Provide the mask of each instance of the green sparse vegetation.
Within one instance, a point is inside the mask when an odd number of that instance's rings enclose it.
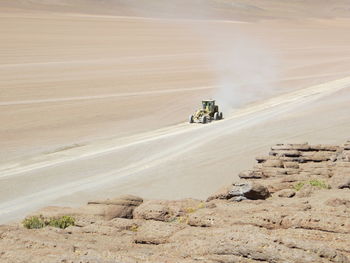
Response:
[[[325,182],[321,180],[314,179],[307,182],[299,182],[293,186],[293,188],[295,191],[299,191],[305,184],[308,184],[315,187],[322,189],[329,189],[329,187]]]
[[[205,204],[206,203],[202,202],[196,207],[187,207],[185,210],[186,213],[188,214],[196,212],[197,210],[205,208]]]
[[[69,216],[61,216],[63,217],[45,219],[42,215],[38,216],[34,216],[27,218],[22,221],[23,226],[28,229],[38,229],[43,228],[46,226],[50,226],[59,228],[64,229],[70,226],[74,226],[75,224],[75,220],[73,217]]]
[[[43,217],[41,215],[40,217],[36,216],[34,216],[24,219],[22,223],[25,228],[30,229],[39,229],[44,227],[45,225],[45,221]]]
[[[189,219],[188,216],[181,216],[177,218],[178,222],[179,223],[184,224],[182,223],[187,224],[188,224]]]
[[[53,218],[48,221],[48,225],[50,226],[59,228],[64,229],[70,226],[74,226],[75,224],[75,219],[73,217],[67,216],[63,216],[59,218]]]
[[[133,232],[137,232],[139,227],[137,226],[139,225],[135,225],[135,224],[131,226],[129,230]]]
[[[312,187],[313,186],[323,189],[329,189],[329,187],[324,181],[313,179],[315,180],[310,180],[309,183]]]
[[[301,189],[305,184],[305,182],[299,182],[293,186],[293,189],[296,191],[302,190]]]
[[[167,222],[172,223],[181,223],[188,224],[189,218],[189,214],[195,213],[197,211],[201,209],[205,208],[205,204],[206,203],[202,202],[198,204],[198,206],[193,207],[189,207],[183,208],[183,213],[181,213],[181,216],[179,215],[174,216]]]
[[[185,210],[187,214],[192,213],[193,213],[198,209],[196,209],[192,207],[188,207],[190,208],[186,208]]]
[[[202,202],[198,205],[198,209],[202,209],[205,208],[205,204],[206,203]]]

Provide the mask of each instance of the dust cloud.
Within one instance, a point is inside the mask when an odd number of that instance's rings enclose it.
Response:
[[[213,68],[217,83],[217,89],[213,97],[221,104],[224,110],[228,111],[253,101],[265,98],[272,95],[276,90],[274,84],[278,77],[278,60],[276,55],[261,42],[241,31],[233,33],[228,30],[215,29],[211,27],[212,32],[209,34],[212,38],[207,40],[208,49],[212,51],[208,53],[208,58]]]
[[[245,25],[239,21],[229,21],[224,18],[222,22],[213,19],[221,16],[217,8],[213,8],[213,2],[197,0],[184,3],[177,1],[177,5],[170,1],[152,2],[152,5],[142,1],[130,1],[127,7],[131,10],[138,10],[135,15],[142,16],[149,16],[150,14],[159,17],[174,19],[174,23],[178,23],[183,19],[186,12],[193,13],[192,21],[185,21],[186,26],[186,30],[191,30],[200,40],[201,45],[205,47],[206,52],[205,57],[212,74],[214,75],[216,91],[212,94],[203,94],[203,99],[211,98],[216,99],[224,111],[230,111],[247,103],[265,98],[271,96],[276,90],[274,84],[278,77],[278,60],[276,53],[272,52],[262,40],[257,38],[250,33],[245,31]],[[183,10],[186,6],[187,12]],[[143,14],[141,10],[145,10]]]

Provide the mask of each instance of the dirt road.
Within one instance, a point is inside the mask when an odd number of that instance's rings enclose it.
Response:
[[[224,120],[204,125],[192,125],[185,123],[171,127],[129,137],[121,138],[120,137],[96,142],[88,145],[74,145],[69,149],[63,149],[17,163],[0,167],[0,175],[1,185],[6,190],[1,192],[0,218],[2,222],[22,216],[27,212],[53,202],[58,203],[67,196],[75,195],[73,203],[79,204],[79,195],[93,191],[103,193],[105,188],[116,187],[126,179],[133,177],[133,181],[141,174],[148,170],[155,169],[169,162],[181,161],[181,157],[202,147],[212,148],[212,142],[240,132],[242,130],[266,122],[284,114],[295,111],[299,108],[345,89],[349,90],[350,82],[350,77],[329,82],[282,95],[259,103],[248,106],[229,115]],[[227,149],[223,149],[220,154],[227,156]],[[200,165],[200,160],[198,164],[194,159],[194,166]],[[169,189],[181,186],[172,185]],[[168,170],[172,170],[173,166],[169,165]],[[257,143],[254,147],[260,147]]]

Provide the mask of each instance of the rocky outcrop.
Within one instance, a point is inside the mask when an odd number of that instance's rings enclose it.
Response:
[[[49,207],[36,212],[46,218],[72,214],[76,220],[75,225],[64,229],[50,227],[34,230],[25,229],[21,224],[0,227],[0,262],[124,262],[128,263],[145,262],[178,262],[186,263],[203,262],[207,263],[250,262],[271,262],[275,263],[294,262],[337,262],[345,263],[350,262],[350,191],[348,187],[350,166],[349,154],[350,150],[350,142],[343,145],[278,144],[272,147],[268,155],[258,157],[256,165],[252,169],[239,173],[240,179],[222,188],[205,201],[190,199],[172,201],[168,200],[146,200],[133,196],[122,196],[111,200],[93,201],[80,208],[69,208]]]
[[[264,186],[258,183],[254,182],[241,182],[239,183],[233,183],[232,186],[225,187],[215,194],[207,199],[207,201],[210,201],[216,199],[224,199],[234,201],[240,201],[248,199],[253,200],[264,199],[269,198],[270,194],[267,188]]]
[[[330,187],[342,189],[350,187],[350,163],[348,159],[349,153],[349,141],[345,144],[340,146],[332,145],[310,145],[306,143],[300,144],[281,144],[271,147],[269,155],[256,158],[258,163],[252,170],[244,171],[239,174],[240,178],[245,180],[264,179],[263,181],[271,193],[277,192],[283,189],[291,188],[295,182],[305,181],[319,180]],[[306,191],[310,192],[310,189]]]
[[[181,224],[171,224],[163,222],[157,221],[149,220],[144,223],[141,226],[138,230],[136,235],[134,239],[135,243],[146,244],[152,244],[157,245],[167,243],[169,238],[175,233],[185,228],[185,226]]]
[[[47,207],[36,212],[32,215],[41,215],[46,218],[53,217],[57,217],[65,215],[70,215],[82,220],[87,218],[94,219],[103,219],[110,220],[114,218],[132,218],[134,209],[142,203],[143,199],[135,196],[129,195],[123,195],[117,197],[113,199],[101,200],[89,201],[87,205],[82,207],[77,208]]]
[[[199,200],[193,199],[184,199],[182,200],[173,201],[167,200],[153,200],[147,201],[141,205],[134,211],[133,215],[135,219],[154,220],[159,221],[163,221],[167,222],[172,221],[177,218],[187,214],[188,212],[196,210],[200,207],[204,206],[204,202]]]

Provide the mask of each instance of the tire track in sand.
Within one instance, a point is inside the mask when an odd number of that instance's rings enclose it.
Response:
[[[205,86],[203,87],[186,88],[176,89],[167,89],[163,90],[145,91],[134,92],[120,93],[116,93],[99,95],[85,96],[67,97],[47,99],[29,100],[14,101],[0,102],[0,106],[25,105],[32,104],[36,104],[56,102],[63,102],[78,101],[91,100],[111,98],[120,97],[127,97],[140,96],[153,95],[173,93],[184,92],[197,91],[202,90],[213,89],[216,87],[210,86]]]

